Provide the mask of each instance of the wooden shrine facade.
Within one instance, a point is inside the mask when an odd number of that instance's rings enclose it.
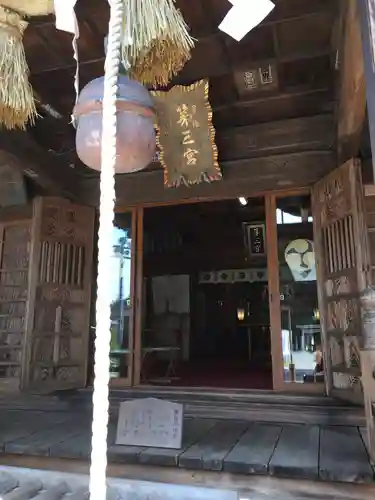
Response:
[[[187,84],[204,77],[210,78],[210,94],[223,180],[191,187],[165,188],[161,166],[155,161],[142,172],[116,176],[116,208],[118,212],[132,211],[134,235],[131,294],[133,302],[128,385],[140,384],[142,275],[143,213],[145,207],[237,198],[261,197],[265,204],[273,385],[275,391],[291,390],[283,377],[280,314],[281,310],[277,244],[276,199],[289,195],[311,194],[325,373],[326,393],[365,406],[371,452],[375,461],[375,347],[372,318],[375,309],[369,287],[375,285],[374,256],[375,196],[371,149],[375,119],[371,108],[372,76],[367,52],[362,50],[362,36],[371,35],[366,23],[367,10],[358,11],[353,0],[312,0],[308,1],[278,0],[273,14],[237,45],[218,32],[217,27],[230,4],[226,0],[182,1],[178,2],[198,42],[191,60],[173,83]],[[12,390],[51,392],[60,389],[82,388],[87,383],[95,280],[95,219],[99,202],[99,176],[79,162],[75,152],[74,131],[69,122],[74,97],[72,80],[71,39],[55,30],[52,18],[33,20],[25,36],[25,47],[42,119],[26,132],[0,131],[1,164],[0,209],[0,386]],[[107,2],[79,0],[77,11],[82,28],[80,42],[81,86],[103,72],[103,39],[108,21]],[[276,78],[271,87],[250,90],[244,84],[247,72],[271,67]],[[373,0],[357,0],[361,8],[373,4]],[[209,1],[211,16],[204,15]]]
[[[3,390],[49,393],[54,391],[85,387],[88,379],[90,358],[90,334],[93,323],[92,298],[95,294],[94,245],[95,209],[74,203],[62,198],[37,196],[21,216],[5,214],[1,223],[0,288],[1,333],[0,346],[1,386]],[[365,406],[369,433],[373,437],[375,404],[373,298],[370,286],[374,284],[373,245],[375,191],[372,185],[362,185],[360,162],[351,160],[322,179],[311,189],[303,192],[311,195],[313,204],[314,236],[325,374],[325,389],[327,394]],[[264,195],[265,211],[273,386],[276,391],[305,391],[320,389],[315,386],[285,383],[281,339],[281,309],[276,210],[277,201],[285,192],[277,191]],[[141,382],[142,335],[141,318],[142,296],[143,208],[138,208],[132,211],[134,224],[131,297],[133,303],[129,346],[130,350],[128,379],[114,381],[116,386],[137,385]]]

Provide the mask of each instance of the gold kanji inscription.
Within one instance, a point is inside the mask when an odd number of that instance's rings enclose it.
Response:
[[[191,106],[191,110],[187,104],[181,104],[181,105],[177,107],[177,112],[179,116],[178,122],[177,122],[181,127],[186,128],[190,127],[197,128],[199,127],[199,124],[195,118],[196,111],[196,107],[195,105]]]
[[[184,157],[185,157],[187,161],[187,165],[196,165],[197,161],[197,160],[196,156],[198,155],[198,151],[196,149],[188,148],[184,153]]]

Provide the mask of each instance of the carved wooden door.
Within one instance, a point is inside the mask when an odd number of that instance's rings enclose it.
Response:
[[[31,248],[31,261],[29,287],[29,303],[26,324],[26,335],[22,379],[22,388],[39,392],[46,392],[63,389],[84,387],[86,382],[90,325],[90,304],[92,281],[93,238],[95,210],[93,208],[71,204],[68,200],[47,197],[36,199],[34,203]]]
[[[363,402],[363,389],[361,379],[361,340],[362,330],[360,306],[360,293],[368,286],[367,242],[363,211],[363,191],[359,161],[351,160],[320,181],[313,189],[313,210],[315,249],[316,254],[320,312],[324,354],[326,383],[329,394],[354,402]]]
[[[0,387],[18,391],[21,379],[22,355],[22,349],[24,342],[26,307],[27,303],[30,245],[31,220],[24,220],[15,222],[5,222],[0,225]]]

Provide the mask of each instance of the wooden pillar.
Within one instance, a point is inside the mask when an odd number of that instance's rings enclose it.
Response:
[[[368,243],[368,271],[367,275],[370,286],[361,294],[361,315],[362,333],[360,341],[361,349],[362,381],[364,392],[365,406],[367,421],[367,434],[369,451],[372,460],[375,464],[375,237],[375,190],[373,185],[364,187],[364,195],[365,219],[367,231],[366,239]]]
[[[284,387],[284,378],[283,355],[282,349],[281,322],[280,288],[279,277],[279,260],[278,253],[277,230],[276,209],[277,207],[275,195],[270,194],[266,196],[265,200],[266,216],[267,252],[268,282],[269,292],[269,304],[270,316],[271,338],[272,372],[273,376],[273,389],[280,392]]]
[[[375,287],[373,286],[365,290],[361,296],[362,335],[361,350],[362,381],[364,392],[365,411],[367,418],[367,435],[369,451],[372,460],[375,464]]]
[[[355,0],[339,0],[339,27],[337,36],[339,73],[340,77],[337,92],[338,101],[337,108],[337,135],[338,157],[339,163],[344,163],[352,157],[358,157],[363,127],[366,117],[366,90],[363,53],[362,48],[361,25],[359,12]]]
[[[135,253],[133,261],[134,265],[134,270],[131,275],[132,279],[133,292],[135,299],[134,301],[135,311],[133,307],[134,321],[133,323],[134,327],[133,333],[134,339],[134,350],[133,385],[138,386],[141,382],[142,346],[142,308],[145,304],[142,304],[143,288],[143,247],[144,243],[143,239],[144,235],[143,230],[143,217],[144,213],[142,208],[134,211],[136,228],[134,231],[136,235],[134,239],[136,242],[135,247]]]
[[[357,0],[357,4],[359,9],[362,38],[362,48],[364,65],[366,86],[367,108],[371,143],[374,178],[375,178],[375,165],[374,161],[375,157],[374,153],[375,149],[375,0]]]

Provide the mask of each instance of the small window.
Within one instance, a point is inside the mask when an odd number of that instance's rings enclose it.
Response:
[[[278,208],[276,212],[277,224],[299,224],[303,222],[303,220],[302,216],[296,216],[286,212]],[[312,222],[313,220],[312,216],[308,216],[307,222]]]

